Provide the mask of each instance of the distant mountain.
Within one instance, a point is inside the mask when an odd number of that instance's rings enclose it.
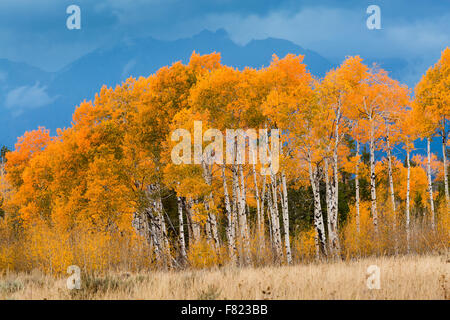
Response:
[[[24,63],[17,62],[13,62],[6,59],[0,59],[0,84],[1,82],[0,90],[4,91],[10,88],[14,88],[18,86],[25,85],[32,83],[37,80],[47,81],[51,79],[51,74],[41,70],[38,68],[30,66]]]
[[[70,125],[71,117],[76,106],[83,100],[91,100],[102,85],[113,86],[119,84],[129,77],[149,76],[163,66],[179,61],[187,62],[193,51],[203,54],[215,51],[221,53],[223,63],[239,68],[247,66],[258,68],[269,64],[274,53],[282,58],[289,53],[305,55],[304,61],[313,75],[321,77],[335,65],[316,52],[305,49],[287,40],[271,38],[260,40],[254,40],[243,46],[234,43],[223,29],[215,32],[204,31],[192,37],[173,41],[164,41],[151,38],[144,38],[122,41],[94,51],[81,57],[58,72],[48,73],[22,63],[16,63],[0,59],[0,145],[4,144],[12,147],[17,137],[23,135],[24,131],[34,129],[41,125],[51,129],[54,135],[56,128]],[[392,61],[394,69],[402,64],[398,61]]]
[[[111,86],[118,84],[130,76],[138,77],[150,75],[163,66],[179,61],[187,62],[194,50],[202,55],[216,51],[221,53],[223,63],[240,68],[247,66],[258,67],[269,64],[274,53],[282,57],[289,53],[304,54],[306,63],[312,73],[322,77],[331,66],[331,62],[312,51],[306,50],[291,42],[284,40],[270,38],[265,40],[252,41],[245,46],[236,45],[228,36],[223,29],[216,32],[204,31],[190,38],[173,41],[164,41],[147,38],[124,41],[107,48],[102,48],[84,56],[68,66],[58,73],[51,87],[51,91],[57,94],[71,88],[69,95],[79,100],[81,95],[88,97],[93,95],[104,84]]]

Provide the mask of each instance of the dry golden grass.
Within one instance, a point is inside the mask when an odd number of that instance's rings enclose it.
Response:
[[[111,273],[101,276],[83,276],[82,290],[67,290],[66,285],[66,278],[54,278],[35,271],[29,274],[6,274],[0,277],[0,298],[5,299],[450,299],[450,262],[448,256],[434,256],[413,256],[368,258],[357,261],[318,263],[290,266],[254,268],[243,268],[225,267],[220,269],[141,273],[137,274],[121,273]],[[367,268],[371,265],[377,265],[381,271],[381,289],[367,289]]]

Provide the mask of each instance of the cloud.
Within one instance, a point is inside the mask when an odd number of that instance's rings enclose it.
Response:
[[[449,42],[450,29],[449,2],[440,0],[398,0],[394,1],[382,0],[373,2],[356,0],[341,1],[321,0],[198,0],[194,1],[176,0],[77,0],[77,4],[81,7],[82,29],[69,31],[65,26],[67,15],[65,10],[74,0],[1,0],[0,5],[0,42],[2,46],[1,58],[24,62],[41,67],[47,71],[56,71],[88,52],[124,39],[150,36],[162,40],[171,40],[191,36],[204,29],[225,28],[237,42],[245,42],[254,38],[275,37],[290,40],[306,48],[315,50],[328,58],[339,60],[347,54],[359,54],[369,57],[400,57],[410,59],[428,55],[428,60],[434,59]],[[369,31],[366,27],[366,9],[369,4],[378,4],[381,8],[382,30]]]
[[[127,62],[123,68],[121,76],[122,79],[126,77],[130,76],[130,72],[135,65],[136,65],[136,61],[135,59],[131,59],[128,63]]]
[[[50,97],[46,91],[47,87],[43,86],[41,88],[39,83],[34,84],[36,85],[30,86],[23,86],[12,90],[7,94],[5,104],[6,109],[11,110],[13,116],[16,117],[20,115],[28,109],[33,109],[41,107],[49,104],[55,101],[57,97]]]
[[[340,8],[315,6],[302,9],[295,13],[284,11],[277,11],[264,16],[252,15],[244,16],[237,14],[211,14],[205,20],[205,24],[212,29],[224,27],[234,41],[244,44],[253,39],[261,39],[269,37],[274,37],[289,40],[309,49],[314,50],[331,59],[339,60],[348,55],[360,55],[369,58],[378,58],[397,57],[408,59],[424,56],[430,56],[429,62],[433,61],[450,42],[450,14],[444,14],[431,20],[427,19],[412,18],[408,21],[398,21],[389,17],[392,13],[381,10],[382,24],[382,30],[368,30],[366,26],[366,20],[368,16],[363,8]]]
[[[0,82],[2,82],[6,81],[8,74],[5,72],[0,70]]]

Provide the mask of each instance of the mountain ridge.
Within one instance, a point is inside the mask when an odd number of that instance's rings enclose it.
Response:
[[[271,37],[259,40],[252,40],[244,45],[236,44],[222,28],[215,31],[205,30],[192,36],[176,40],[160,40],[150,37],[121,39],[111,45],[98,48],[78,58],[56,72],[47,72],[23,63],[0,59],[0,108],[2,116],[0,118],[0,145],[12,146],[18,137],[26,131],[35,129],[39,126],[45,126],[55,133],[56,129],[69,126],[75,106],[84,100],[92,100],[104,84],[110,87],[120,84],[129,77],[149,76],[163,66],[170,65],[177,61],[188,62],[193,51],[203,54],[214,52],[220,52],[224,64],[241,69],[247,66],[257,68],[269,65],[273,54],[282,57],[289,53],[304,55],[304,62],[311,73],[317,77],[323,77],[327,71],[336,66],[318,53],[304,48],[288,40]],[[14,78],[8,78],[10,74],[14,74]]]

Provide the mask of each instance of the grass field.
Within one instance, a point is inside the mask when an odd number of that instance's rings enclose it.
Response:
[[[368,258],[357,261],[318,263],[290,266],[254,268],[246,268],[226,267],[218,269],[143,273],[136,274],[124,273],[111,273],[102,276],[82,275],[82,289],[69,290],[66,286],[67,278],[44,275],[36,270],[29,274],[5,274],[0,277],[0,298],[5,299],[450,299],[450,261],[448,256],[436,255],[434,256],[413,256]],[[380,289],[367,289],[367,269],[371,264],[380,267]]]

